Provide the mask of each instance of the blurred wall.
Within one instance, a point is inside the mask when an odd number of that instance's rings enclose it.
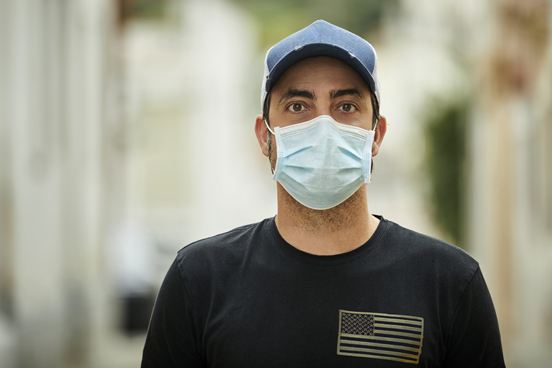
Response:
[[[0,160],[0,301],[0,334],[9,335],[9,347],[0,351],[0,367],[56,367],[77,366],[88,360],[93,345],[105,318],[101,307],[105,298],[105,288],[109,283],[103,276],[105,251],[102,244],[107,225],[120,206],[116,199],[122,186],[118,174],[122,168],[114,142],[120,123],[107,107],[116,99],[108,81],[114,77],[116,63],[112,48],[116,42],[113,2],[107,0],[49,1],[2,1],[0,14],[2,62],[0,70],[1,90],[0,144],[2,154]]]
[[[483,41],[472,65],[474,84],[474,106],[469,128],[470,211],[469,216],[471,242],[476,255],[481,262],[493,295],[501,328],[506,356],[510,367],[548,367],[552,358],[552,152],[550,142],[552,138],[552,7],[549,1],[529,0],[500,0],[485,9],[485,18],[488,23],[483,32],[471,31]]]
[[[190,0],[171,2],[167,8],[167,15],[161,20],[134,18],[126,23],[123,36],[124,52],[125,116],[129,126],[127,140],[129,151],[127,186],[126,216],[146,229],[153,237],[159,261],[155,271],[155,285],[159,285],[177,250],[188,243],[273,215],[276,209],[274,183],[270,178],[268,159],[261,155],[253,130],[256,114],[260,112],[260,85],[262,74],[262,59],[257,56],[257,28],[250,15],[227,1],[208,1]]]

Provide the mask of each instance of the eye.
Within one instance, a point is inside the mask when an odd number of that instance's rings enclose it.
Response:
[[[305,106],[299,103],[292,103],[288,108],[289,111],[297,113],[297,112],[301,112],[305,110],[306,110]]]
[[[352,112],[354,112],[358,109],[353,104],[349,104],[347,103],[338,107],[338,110],[349,113]]]

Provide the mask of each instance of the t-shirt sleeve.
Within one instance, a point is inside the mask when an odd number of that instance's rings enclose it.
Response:
[[[188,367],[205,367],[199,353],[198,340],[193,309],[177,264],[176,259],[169,269],[158,294],[151,319],[146,338],[141,365],[142,368],[175,367],[181,368]]]
[[[478,268],[462,295],[454,312],[451,327],[447,336],[447,351],[444,368],[477,367],[484,368],[505,367],[498,323],[493,303],[482,273]]]

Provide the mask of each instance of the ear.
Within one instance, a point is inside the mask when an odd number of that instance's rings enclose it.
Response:
[[[377,124],[377,125],[374,138],[374,142],[372,151],[372,155],[373,157],[377,155],[379,153],[379,149],[382,143],[384,137],[386,133],[387,126],[386,122],[386,118],[384,116],[380,116],[380,118]]]
[[[255,125],[255,133],[263,154],[268,158],[267,130],[268,131],[262,115],[258,114],[256,118]]]

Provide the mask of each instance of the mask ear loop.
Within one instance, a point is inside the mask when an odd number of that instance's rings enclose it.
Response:
[[[269,134],[272,133],[275,137],[275,134],[271,129],[268,124],[267,120],[265,119],[264,121],[267,128],[269,132],[267,132],[267,143],[270,138]],[[272,161],[271,163],[270,158],[269,156],[269,160],[272,174],[274,174],[274,170],[272,166]],[[269,151],[269,155],[270,157],[270,153]]]
[[[267,128],[270,132],[270,134],[271,132],[274,136],[275,134],[271,129],[268,124],[267,120],[266,119],[264,120],[266,127],[267,125]]]

